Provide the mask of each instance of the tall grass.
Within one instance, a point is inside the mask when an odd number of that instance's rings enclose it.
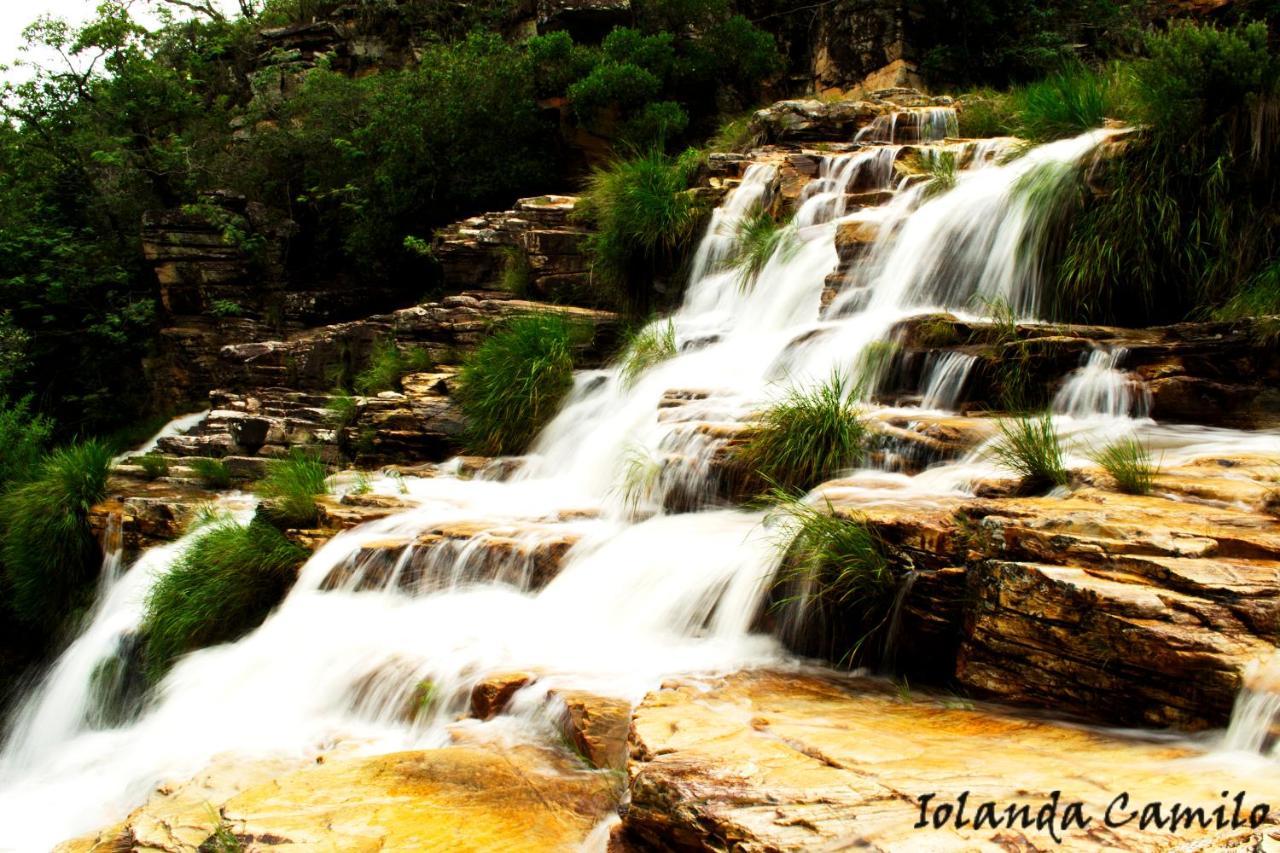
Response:
[[[530,314],[511,319],[504,324],[466,359],[458,376],[457,400],[467,420],[466,443],[473,452],[492,455],[520,453],[554,414],[561,400],[571,387],[575,345],[583,336],[585,330],[561,316],[550,314]]]
[[[50,419],[36,414],[31,409],[31,398],[25,397],[12,402],[0,396],[0,492],[14,483],[29,479],[37,473],[43,456],[52,436],[54,424]]]
[[[884,553],[882,541],[863,519],[837,516],[830,506],[815,506],[778,491],[773,496],[778,502],[769,520],[783,531],[776,541],[785,553],[772,585],[771,599],[774,609],[781,614],[780,627],[784,639],[797,651],[820,656],[854,665],[867,657],[865,644],[886,622],[897,581]]]
[[[630,337],[619,373],[620,380],[626,385],[632,385],[645,372],[657,364],[676,356],[678,351],[674,322],[670,320],[648,323],[641,330]]]
[[[673,271],[679,251],[692,237],[705,208],[688,190],[701,165],[702,155],[693,149],[675,158],[656,150],[628,159],[619,160],[592,173],[576,215],[596,226],[586,243],[594,277],[615,290],[633,310],[645,311],[653,298],[652,283],[655,276]]]
[[[1149,448],[1135,438],[1130,437],[1115,441],[1092,454],[1091,458],[1106,471],[1115,481],[1119,490],[1127,494],[1140,495],[1150,494],[1154,478],[1159,470],[1159,465],[1153,461]]]
[[[214,522],[186,551],[167,574],[158,581],[147,596],[142,631],[145,637],[145,657],[148,676],[154,681],[162,677],[181,655],[211,645],[233,641],[259,625],[286,594],[308,553],[269,525],[257,521],[246,525],[226,520]]]
[[[274,460],[268,463],[266,475],[256,484],[256,492],[264,501],[263,509],[266,516],[276,523],[291,527],[306,527],[314,524],[318,517],[318,508],[315,498],[327,492],[327,468],[315,455],[299,449],[294,449],[287,458]]]
[[[360,409],[360,403],[356,398],[339,389],[335,390],[326,405],[326,412],[330,421],[336,430],[343,430],[353,425],[358,420]]]
[[[842,374],[834,374],[826,382],[812,387],[794,387],[760,414],[757,432],[734,453],[737,461],[765,481],[785,489],[806,489],[861,461],[867,449],[867,431],[856,407],[848,401],[853,388]]]
[[[931,197],[945,193],[954,188],[957,180],[957,166],[955,152],[943,150],[928,151],[927,156],[922,156],[922,165],[926,170],[929,176],[929,182],[925,189],[925,197]]]
[[[112,458],[111,450],[102,442],[89,440],[52,451],[44,456],[33,476],[0,497],[0,553],[8,586],[9,604],[16,617],[25,624],[50,634],[86,602],[102,558],[87,523],[88,510],[104,497]]]
[[[533,271],[527,253],[518,246],[504,246],[499,249],[502,262],[499,280],[499,289],[521,298],[528,296],[531,287]]]
[[[374,343],[366,367],[355,376],[354,389],[363,395],[371,395],[386,391],[401,391],[401,380],[407,373],[427,370],[430,366],[430,358],[426,350],[419,347],[414,348],[407,353],[401,350],[394,338],[379,338]]]
[[[958,111],[958,129],[960,136],[968,138],[987,138],[1011,135],[1014,131],[1015,116],[1013,104],[1008,95],[990,90],[983,90],[965,98]]]
[[[1117,70],[1100,71],[1078,63],[1069,66],[1039,81],[1016,90],[1011,96],[1017,117],[1016,130],[1019,137],[1039,142],[1074,136],[1102,126],[1106,118],[1114,114],[1118,106],[1116,95],[1119,80]]]
[[[735,236],[736,243],[733,251],[727,259],[727,263],[741,270],[741,281],[744,288],[751,286],[765,266],[774,255],[780,252],[785,256],[793,254],[799,247],[794,231],[787,223],[779,221],[770,211],[761,209],[747,216],[739,223]]]
[[[219,459],[207,458],[195,458],[188,464],[204,486],[211,489],[225,489],[230,487],[232,480],[231,472],[225,462]]]
[[[138,457],[136,461],[141,468],[146,479],[153,480],[169,475],[169,464],[167,458],[160,454],[153,453]]]
[[[1035,488],[1067,485],[1070,476],[1063,463],[1062,450],[1050,415],[1045,413],[1038,416],[1025,416],[1002,422],[1000,436],[992,448],[993,454],[1004,466],[1021,475],[1029,486]]]

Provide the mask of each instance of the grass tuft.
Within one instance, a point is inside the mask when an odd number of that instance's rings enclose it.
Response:
[[[308,553],[271,526],[257,521],[247,524],[226,520],[211,523],[152,589],[146,600],[142,631],[145,637],[145,659],[149,679],[157,682],[180,656],[200,648],[235,640],[257,627],[283,598],[294,581],[298,567],[304,562]]]
[[[358,420],[360,409],[360,403],[356,398],[339,389],[335,389],[326,406],[327,415],[336,430],[344,430],[353,425]]]
[[[136,461],[138,465],[142,468],[145,478],[149,480],[154,480],[168,475],[169,471],[169,464],[167,458],[159,454],[152,453],[138,457]]]
[[[747,442],[735,451],[736,460],[762,479],[784,489],[808,489],[844,469],[855,466],[866,453],[868,434],[856,408],[849,403],[852,388],[841,374],[834,374],[825,383],[807,388],[791,388],[784,397],[767,408],[758,419],[759,428]]]
[[[777,503],[769,519],[783,531],[776,541],[785,554],[773,582],[771,598],[775,610],[781,613],[780,627],[785,640],[797,651],[855,665],[864,656],[865,644],[886,622],[897,582],[879,538],[863,519],[837,516],[829,505],[817,507],[785,492],[775,491],[773,497]]]
[[[1025,416],[1002,422],[1000,437],[992,447],[992,451],[1001,464],[1019,474],[1033,487],[1065,486],[1069,481],[1069,474],[1063,463],[1061,446],[1050,415],[1045,413],[1038,416]]]
[[[1117,86],[1115,76],[1078,63],[1069,66],[1041,81],[1027,85],[1011,94],[1018,118],[1016,130],[1019,137],[1039,142],[1070,137],[1101,127],[1106,119],[1116,108],[1114,97]]]
[[[88,510],[104,497],[112,456],[111,450],[102,442],[91,440],[61,448],[45,455],[32,479],[10,489],[0,500],[0,552],[8,585],[11,609],[20,621],[45,632],[54,633],[77,609],[87,604],[92,582],[100,565],[101,555],[87,522]]]
[[[393,338],[382,338],[374,342],[367,366],[355,376],[354,389],[361,394],[374,395],[386,391],[400,391],[402,378],[408,373],[430,369],[430,358],[426,351],[418,346],[407,353],[402,350]]]
[[[624,385],[630,386],[645,372],[657,364],[675,357],[678,353],[675,327],[673,321],[668,320],[648,324],[632,336],[626,348],[626,353],[619,371],[619,378]]]
[[[503,324],[465,360],[458,377],[457,399],[467,420],[466,441],[472,452],[490,455],[521,453],[555,413],[561,401],[572,385],[573,350],[585,331],[564,317],[552,314],[530,314],[511,319]]]
[[[523,298],[529,295],[531,286],[533,272],[528,255],[523,249],[517,246],[501,246],[500,251],[502,262],[498,288],[514,296]]]
[[[318,517],[318,509],[315,498],[327,492],[327,468],[315,455],[296,448],[287,458],[269,461],[266,474],[258,483],[255,490],[264,501],[263,509],[264,515],[275,523],[290,527],[307,527],[313,525]]]
[[[1136,439],[1131,437],[1113,442],[1092,455],[1091,459],[1104,469],[1116,482],[1118,489],[1123,493],[1135,495],[1145,495],[1150,493],[1154,478],[1159,470],[1159,465],[1153,461],[1149,448]]]
[[[596,226],[586,242],[594,276],[618,293],[632,310],[645,311],[651,301],[654,276],[673,270],[679,250],[688,243],[700,221],[705,208],[693,194],[687,192],[703,161],[700,152],[692,150],[674,158],[656,150],[629,159],[617,161],[592,173],[576,215]]]
[[[226,489],[231,486],[232,478],[230,470],[223,460],[208,458],[195,458],[190,462],[190,466],[200,481],[206,488],[215,489]]]
[[[929,181],[924,190],[925,197],[930,198],[947,192],[955,187],[957,179],[957,166],[955,152],[946,150],[930,150],[922,150],[921,164],[929,176]]]
[[[778,221],[771,212],[762,209],[743,218],[737,229],[735,250],[726,262],[731,266],[738,267],[742,273],[742,284],[744,288],[750,287],[768,262],[776,253],[783,252],[785,257],[794,253],[800,245],[794,240],[795,232],[785,223]]]

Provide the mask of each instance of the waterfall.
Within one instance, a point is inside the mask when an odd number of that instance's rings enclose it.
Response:
[[[927,195],[920,185],[902,189],[883,207],[847,211],[850,192],[896,189],[896,145],[874,146],[821,158],[818,181],[801,197],[784,241],[747,288],[730,261],[740,223],[772,199],[779,173],[772,165],[752,164],[715,213],[694,256],[693,273],[682,305],[670,318],[678,345],[675,356],[626,379],[617,365],[580,374],[560,412],[535,441],[527,462],[512,479],[405,478],[403,497],[413,508],[334,536],[309,559],[292,591],[263,625],[237,642],[197,651],[177,662],[138,714],[113,727],[86,722],[93,672],[139,625],[147,591],[193,540],[189,538],[150,551],[103,591],[93,620],[26,704],[0,767],[0,824],[15,849],[45,849],[58,840],[120,820],[161,780],[190,778],[219,753],[311,759],[335,741],[378,752],[441,745],[472,687],[488,673],[535,668],[540,691],[557,684],[636,701],[671,673],[726,670],[788,659],[776,639],[750,631],[782,556],[759,512],[706,507],[698,499],[723,436],[788,386],[856,372],[865,352],[903,318],[926,310],[972,311],[977,299],[1003,299],[1027,317],[1038,305],[1036,248],[1043,211],[1024,192],[1027,176],[1048,169],[1063,180],[1106,136],[1096,132],[1036,148],[1007,165],[974,156],[948,192]],[[911,476],[856,471],[842,487],[858,501],[927,501],[961,492],[975,464],[966,460]],[[847,221],[875,222],[880,235],[825,311],[822,292],[839,261],[834,242],[837,226]],[[937,365],[925,395],[931,406],[953,407],[969,367],[959,358]],[[909,127],[929,140],[952,134],[953,111],[904,113],[890,123],[890,140]],[[425,717],[403,720],[405,701],[424,683],[438,699]],[[695,495],[692,512],[661,514],[673,490]],[[556,552],[559,571],[541,577],[538,554]],[[540,729],[517,713],[505,722],[535,738]],[[642,495],[643,513],[621,486],[630,476]]]
[[[1273,755],[1280,740],[1280,653],[1255,663],[1245,673],[1243,686],[1235,704],[1228,728],[1222,740],[1221,747],[1225,751]]]
[[[937,410],[954,410],[969,375],[978,360],[976,356],[957,352],[949,352],[936,357],[927,379],[921,402],[921,408]]]
[[[878,117],[855,135],[855,141],[870,143],[915,142],[932,142],[959,135],[957,111],[952,107],[925,107],[887,113]]]
[[[157,448],[161,440],[168,437],[185,434],[205,419],[209,413],[208,409],[197,412],[179,416],[164,425],[158,432],[137,448],[120,454],[113,459],[113,464],[119,464],[131,457],[149,454]]]
[[[1052,409],[1055,413],[1080,418],[1095,416],[1114,418],[1145,418],[1149,407],[1149,395],[1141,383],[1118,368],[1127,352],[1124,348],[1105,349],[1099,348],[1088,352],[1081,367],[1071,374],[1052,402]]]

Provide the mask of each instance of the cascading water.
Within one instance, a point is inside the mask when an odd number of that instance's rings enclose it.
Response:
[[[1097,416],[1117,418],[1145,418],[1149,407],[1149,395],[1142,383],[1118,368],[1127,353],[1123,348],[1107,349],[1091,350],[1082,366],[1070,375],[1052,402],[1052,410],[1057,414],[1079,418]]]
[[[732,262],[738,225],[770,196],[777,175],[773,165],[753,164],[714,216],[697,251],[684,304],[671,318],[677,355],[631,378],[616,367],[581,374],[560,413],[540,436],[520,472],[505,482],[444,476],[374,484],[415,503],[414,509],[339,534],[310,558],[290,595],[259,629],[235,643],[195,652],[177,663],[136,718],[113,729],[84,724],[95,669],[138,625],[146,592],[191,540],[155,549],[103,593],[94,618],[26,705],[0,763],[0,821],[12,849],[35,849],[119,819],[164,778],[187,779],[220,753],[307,759],[336,742],[373,752],[443,744],[451,715],[485,673],[535,668],[542,676],[530,691],[565,685],[635,701],[670,673],[727,670],[785,659],[778,642],[750,630],[781,556],[761,513],[717,509],[661,515],[669,491],[706,489],[707,463],[719,445],[714,426],[742,421],[786,384],[852,374],[868,349],[906,315],[929,310],[974,311],[980,299],[1003,299],[1023,316],[1034,315],[1040,213],[1022,190],[1029,174],[1068,174],[1105,138],[1100,131],[1038,148],[1004,166],[974,155],[949,192],[930,196],[921,185],[901,190],[886,206],[845,212],[849,192],[896,189],[893,144],[825,158],[777,250],[749,282]],[[963,491],[981,455],[912,476],[860,471],[839,485],[847,497],[864,502],[924,502]],[[872,223],[881,235],[829,308],[822,308],[827,275],[838,266],[834,235],[841,221]],[[953,407],[968,366],[957,360],[936,369],[926,396],[929,406]],[[951,135],[954,112],[916,111],[889,121],[889,141],[909,122],[928,140]],[[526,556],[547,538],[573,542],[554,578],[541,587]],[[400,715],[411,690],[429,681],[438,699],[429,717],[407,724]],[[472,530],[471,545],[440,544],[450,524]],[[517,716],[504,722],[538,738],[542,723]],[[494,538],[514,542],[509,558],[482,553]],[[1169,446],[1188,446],[1203,438],[1167,435]],[[516,710],[537,704],[527,696],[511,705]]]

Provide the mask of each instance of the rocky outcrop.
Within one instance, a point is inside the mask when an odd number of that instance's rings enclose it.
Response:
[[[1244,770],[1218,764],[1208,773],[1196,750],[1029,718],[944,695],[897,689],[881,682],[824,675],[746,672],[705,683],[675,682],[648,696],[635,711],[629,743],[630,805],[625,815],[622,838],[640,849],[689,851],[853,849],[906,850],[1036,850],[1057,848],[1076,850],[1168,850],[1218,832],[1217,826],[1170,829],[1167,814],[1175,802],[1210,811],[1225,802],[1222,790],[1247,792],[1247,809],[1280,796],[1280,775],[1273,769]],[[1118,819],[1153,802],[1163,803],[1165,826],[1139,829],[1137,819],[1114,827],[1103,823],[1108,806],[1124,791],[1130,799],[1112,811]],[[1002,819],[1008,806],[1030,805],[1030,824],[974,825],[983,802],[994,802]],[[1057,799],[1054,833],[1034,821],[1038,810]],[[1068,805],[1076,802],[1091,821],[1086,829],[1063,821]],[[927,825],[920,827],[921,799],[929,796]],[[964,819],[955,813],[964,794]]]
[[[470,743],[441,749],[358,758],[321,754],[312,765],[291,771],[286,762],[220,762],[189,783],[163,787],[119,827],[58,846],[59,853],[87,853],[92,850],[129,849],[183,853],[235,844],[237,849],[418,850],[480,851],[506,849],[558,851],[575,848],[612,809],[617,798],[614,775],[584,769],[574,759],[546,749]]]
[[[570,220],[578,199],[571,196],[543,196],[518,200],[513,210],[483,214],[454,224],[437,232],[432,251],[441,268],[444,279],[451,288],[504,288],[524,296],[561,304],[606,307],[612,303],[612,294],[603,291],[592,280],[584,245],[589,232]]]

